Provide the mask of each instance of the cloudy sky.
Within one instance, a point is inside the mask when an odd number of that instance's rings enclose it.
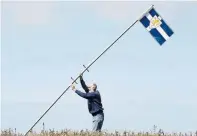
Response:
[[[197,98],[197,46],[196,38],[197,30],[196,26],[197,18],[197,2],[84,2],[69,2],[64,1],[60,2],[2,2],[2,22],[1,71],[1,128],[17,128],[17,131],[26,132],[33,124],[64,90],[71,82],[70,76],[75,77],[83,70],[83,64],[87,65],[109,45],[152,4],[154,4],[156,9],[171,27],[175,33],[162,47],[157,43],[140,23],[138,23],[89,69],[91,73],[85,73],[84,77],[87,83],[96,82],[101,93],[105,112],[105,120],[103,128],[110,131],[117,130],[132,130],[137,131],[142,130],[149,131],[155,125],[167,131],[194,131],[197,127]],[[57,130],[66,128],[78,130],[81,129],[91,129],[92,123],[92,118],[87,109],[87,102],[69,90],[40,122],[35,128],[35,130],[41,130],[43,121],[47,128],[54,128]],[[76,86],[81,89],[80,85]]]

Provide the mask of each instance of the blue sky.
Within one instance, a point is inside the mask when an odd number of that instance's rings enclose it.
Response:
[[[140,23],[138,23],[89,69],[91,73],[85,73],[84,77],[87,83],[96,82],[101,93],[105,112],[105,120],[103,128],[110,131],[119,130],[149,131],[154,124],[166,131],[192,131],[196,130],[197,114],[197,56],[196,52],[197,48],[196,37],[197,30],[196,25],[197,2],[85,2],[60,2],[2,2],[2,11],[1,74],[1,128],[17,128],[17,131],[26,132],[40,116],[64,90],[71,82],[70,76],[75,77],[83,70],[83,64],[87,65],[105,49],[110,44],[153,3],[156,9],[171,27],[175,33],[162,47],[157,43]],[[42,129],[42,123],[45,122],[47,128],[54,128],[57,130],[66,128],[78,130],[81,129],[91,129],[92,118],[87,109],[87,102],[69,90],[40,122],[35,128],[36,131]],[[81,89],[80,85],[76,86]]]

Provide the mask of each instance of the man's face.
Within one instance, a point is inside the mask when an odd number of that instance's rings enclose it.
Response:
[[[92,85],[88,86],[88,89],[91,91],[96,91],[97,86],[94,82]]]

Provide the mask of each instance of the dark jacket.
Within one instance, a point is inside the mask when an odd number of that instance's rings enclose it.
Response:
[[[89,111],[93,116],[97,114],[98,113],[103,112],[104,109],[103,108],[101,98],[99,91],[96,90],[95,92],[89,92],[89,90],[84,81],[81,75],[80,80],[81,84],[83,89],[84,89],[86,93],[84,93],[78,90],[76,90],[76,93],[80,96],[88,100],[88,107]]]

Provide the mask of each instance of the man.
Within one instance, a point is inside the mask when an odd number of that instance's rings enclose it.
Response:
[[[86,86],[86,85],[83,79],[82,75],[80,75],[80,80],[82,87],[85,91],[87,93],[84,93],[76,89],[74,85],[72,85],[72,90],[76,92],[77,94],[83,98],[87,99],[88,101],[88,108],[91,115],[92,113],[93,119],[93,131],[101,131],[101,130],[103,123],[104,119],[104,115],[103,110],[104,110],[102,105],[101,98],[99,91],[97,90],[97,86],[94,82],[91,86]]]

